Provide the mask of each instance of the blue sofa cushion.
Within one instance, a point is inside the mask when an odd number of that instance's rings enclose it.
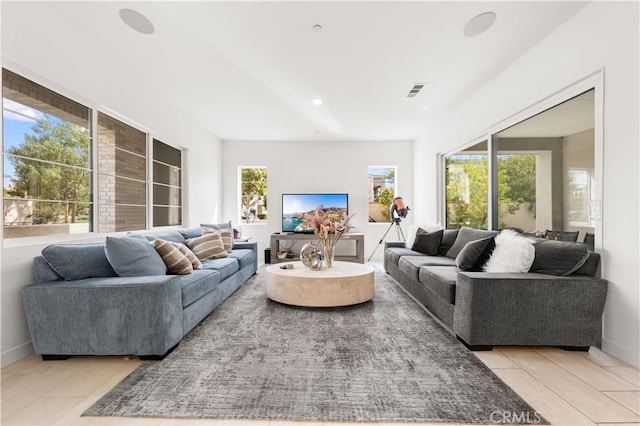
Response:
[[[191,274],[179,276],[182,290],[182,308],[188,306],[217,287],[221,281],[220,274],[218,271],[212,270],[194,270]]]
[[[40,283],[42,282],[55,281],[59,281],[64,279],[54,271],[42,255],[34,257],[34,266],[33,270],[36,281]]]
[[[202,236],[202,228],[200,227],[192,227],[194,228],[189,228],[179,229],[178,232],[186,239],[196,238]]]
[[[117,275],[114,269],[108,260],[105,254],[105,245],[101,243],[93,244],[57,244],[46,247],[42,250],[42,255],[51,268],[60,276],[67,281],[96,277],[112,277]]]
[[[228,258],[234,258],[238,261],[240,269],[246,267],[244,266],[253,265],[256,261],[256,251],[249,249],[235,249],[230,253]]]
[[[133,235],[125,237],[113,237],[107,236],[105,247],[106,257],[118,276],[127,276],[166,275],[166,265],[151,243],[145,238],[139,235]]]
[[[224,280],[232,275],[240,269],[239,263],[237,259],[229,256],[224,258],[213,259],[202,261],[204,271],[205,270],[217,270],[220,274],[220,281],[224,281]]]
[[[186,244],[186,240],[182,233],[178,231],[167,232],[154,234],[138,234],[143,236],[149,241],[153,241],[159,239],[167,241],[179,243]]]

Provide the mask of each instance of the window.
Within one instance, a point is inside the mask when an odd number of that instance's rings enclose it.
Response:
[[[488,170],[486,142],[482,142],[445,158],[446,174],[445,178],[446,186],[446,229],[457,229],[463,226],[486,229],[488,224]]]
[[[153,226],[159,226],[182,225],[182,154],[180,150],[172,147],[154,138],[153,143]]]
[[[396,166],[368,166],[368,173],[369,186],[368,191],[368,214],[370,223],[390,222],[390,208],[393,202],[396,190]]]
[[[267,219],[267,167],[240,167],[241,197],[240,203],[241,219],[241,223],[266,223]]]
[[[104,233],[145,229],[147,222],[146,218],[147,192],[147,159],[146,134],[103,113],[98,113],[98,221],[99,231]]]
[[[91,185],[92,178],[91,159],[90,109],[76,102],[3,68],[3,140],[4,186],[3,190],[4,238],[10,238],[91,231],[92,196]]]

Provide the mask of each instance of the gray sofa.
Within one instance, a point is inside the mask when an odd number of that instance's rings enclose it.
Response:
[[[601,324],[607,289],[607,281],[598,277],[600,257],[597,253],[591,252],[578,243],[551,242],[536,240],[534,265],[530,268],[547,273],[533,272],[521,273],[505,272],[463,271],[455,265],[461,261],[453,248],[460,235],[465,233],[467,242],[495,236],[497,231],[467,230],[445,230],[432,256],[406,247],[404,242],[386,242],[383,267],[404,289],[423,305],[451,332],[471,350],[489,350],[496,345],[559,346],[569,350],[586,350],[600,339]],[[546,262],[568,262],[572,255],[576,259],[582,256],[580,263],[565,271],[567,275],[552,275],[557,272],[545,266]],[[464,240],[457,245],[466,245]]]
[[[182,338],[257,271],[257,243],[235,243],[227,257],[201,261],[203,268],[184,275],[162,275],[118,276],[106,255],[108,241],[102,244],[81,244],[45,248],[42,255],[33,259],[36,282],[23,287],[23,299],[34,350],[45,359],[64,359],[74,355],[132,355],[147,359],[161,358],[171,351]],[[186,239],[202,235],[199,228],[146,236],[145,244],[153,248],[147,240],[160,239],[184,244]],[[137,253],[119,253],[132,259],[128,266],[144,268]]]

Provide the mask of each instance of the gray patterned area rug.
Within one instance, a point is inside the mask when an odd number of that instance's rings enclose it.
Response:
[[[301,308],[284,305],[268,300],[265,295],[265,273],[262,269],[182,340],[178,347],[162,361],[147,361],[87,410],[83,416],[111,416],[189,418],[301,420],[372,422],[392,421],[415,422],[489,423],[500,422],[508,415],[511,422],[543,423],[544,419],[441,326],[383,272],[376,272],[374,300],[356,306],[339,308]]]

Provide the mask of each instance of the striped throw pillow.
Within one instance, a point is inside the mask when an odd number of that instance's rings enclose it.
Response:
[[[197,238],[187,239],[187,244],[188,246],[200,260],[213,259],[227,257],[228,253],[225,249],[220,232],[216,232],[210,233]]]
[[[215,229],[207,227],[202,227],[203,236],[204,235],[217,232],[221,235],[224,247],[227,252],[231,254],[233,245],[233,233],[231,229]]]
[[[186,257],[191,263],[194,270],[199,270],[204,268],[201,262],[197,257],[186,245],[179,243],[171,243],[180,250],[179,251],[186,256]]]
[[[153,243],[154,247],[161,257],[167,267],[169,274],[183,275],[190,274],[193,270],[192,262],[171,242],[159,239],[155,239]]]

